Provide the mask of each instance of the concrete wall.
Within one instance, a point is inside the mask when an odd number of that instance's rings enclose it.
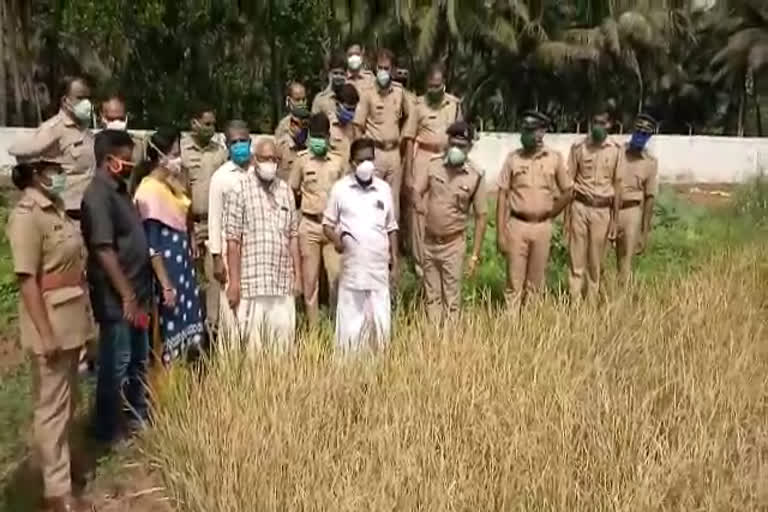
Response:
[[[768,170],[768,138],[750,138],[658,135],[652,139],[648,149],[659,159],[660,173],[662,181],[676,183],[733,183],[742,182],[764,170]],[[476,143],[471,156],[485,171],[489,180],[495,179],[507,154],[520,146],[518,134],[504,133],[482,133]],[[14,164],[14,160],[6,150],[16,137],[32,133],[33,129],[0,127],[0,168]],[[545,140],[548,145],[559,150],[566,158],[572,144],[583,139],[585,135],[569,134],[548,134]],[[627,136],[613,136],[617,142],[627,141]]]

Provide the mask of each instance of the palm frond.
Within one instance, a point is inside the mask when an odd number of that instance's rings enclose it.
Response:
[[[486,32],[487,37],[508,52],[512,54],[518,54],[518,49],[517,32],[510,22],[502,18],[497,18],[492,28]]]
[[[586,46],[569,44],[561,41],[548,41],[540,44],[535,50],[532,55],[534,64],[540,69],[552,71],[557,71],[579,61],[597,63],[600,59],[600,51],[596,48]]]
[[[421,22],[420,24],[421,28],[416,45],[416,55],[421,60],[427,60],[430,56],[436,39],[441,11],[437,0],[433,0],[432,5],[424,9],[420,16]]]

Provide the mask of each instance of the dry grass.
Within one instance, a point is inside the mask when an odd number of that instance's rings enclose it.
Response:
[[[457,327],[441,334],[420,326],[400,327],[393,349],[379,357],[340,361],[324,353],[322,336],[311,336],[296,357],[263,357],[253,365],[227,360],[213,365],[202,380],[177,372],[160,395],[156,428],[149,432],[143,448],[183,510],[204,512],[288,510],[348,511],[379,510],[613,510],[755,510],[768,508],[768,444],[767,403],[768,353],[765,342],[766,244],[746,249],[728,250],[690,277],[663,276],[605,304],[599,310],[577,309],[546,301],[531,307],[520,320],[496,311],[473,311]]]

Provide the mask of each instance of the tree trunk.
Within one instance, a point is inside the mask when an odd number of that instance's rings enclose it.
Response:
[[[744,137],[744,129],[746,109],[746,88],[743,80],[740,85],[739,104],[738,118],[737,137]]]
[[[273,131],[279,122],[280,112],[280,108],[283,90],[281,77],[280,60],[278,41],[274,28],[274,21],[270,29],[270,51],[272,102],[272,122],[271,127]],[[273,21],[275,4],[274,0],[270,0],[268,6],[268,19]]]
[[[763,132],[761,111],[760,98],[758,83],[757,73],[756,72],[753,78],[754,82],[754,91],[755,111],[756,121],[757,137],[763,137]]]
[[[14,108],[13,123],[17,126],[23,126],[24,122],[22,104],[23,106],[22,85],[18,62],[18,9],[15,0],[8,0],[5,19],[6,25],[5,25],[8,37],[7,42],[7,54],[9,58],[10,71],[13,82]]]
[[[7,78],[5,62],[5,46],[4,42],[6,33],[5,27],[6,7],[6,0],[0,0],[0,125],[7,126]]]

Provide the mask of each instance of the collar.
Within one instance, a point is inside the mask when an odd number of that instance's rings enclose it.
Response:
[[[68,127],[79,127],[79,125],[65,109],[60,108],[58,114],[62,120],[63,124]]]
[[[630,150],[630,146],[628,142],[624,146],[626,154],[630,155],[639,159],[646,159],[650,157],[646,149],[643,149],[643,150],[639,152]]]
[[[205,147],[201,146],[198,142],[196,138],[190,133],[187,137],[186,143],[182,146],[187,149],[192,148],[196,149],[202,152],[213,150],[217,149],[218,145],[212,138]]]
[[[383,96],[386,96],[393,92],[394,88],[391,81],[389,85],[386,89],[382,89],[377,82],[375,86],[378,93]]]
[[[371,184],[367,188],[363,188],[358,182],[354,175],[349,176],[350,184],[349,183],[350,188],[356,189],[365,192],[372,190],[378,190],[376,186],[376,177],[373,178]]]
[[[28,186],[24,191],[24,196],[31,200],[35,203],[42,209],[46,209],[56,205],[56,203],[34,186]]]
[[[94,179],[98,179],[108,186],[110,189],[121,192],[125,192],[127,189],[127,185],[125,181],[115,176],[109,171],[105,167],[100,167],[96,169],[94,175]]]
[[[325,154],[321,156],[316,155],[310,152],[311,157],[309,157],[313,160],[322,160],[320,161],[326,162],[330,160],[330,154],[331,150],[330,148],[330,144],[329,142],[328,147],[328,148]]]
[[[522,156],[533,159],[535,160],[546,156],[549,154],[549,150],[545,147],[543,146],[539,148],[536,151],[531,154],[527,153],[523,151]]]

